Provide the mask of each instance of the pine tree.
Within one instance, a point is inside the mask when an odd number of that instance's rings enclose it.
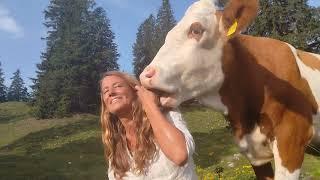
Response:
[[[6,87],[4,83],[5,79],[4,78],[4,74],[2,70],[1,63],[0,61],[0,103],[5,102],[6,102],[7,98],[6,99],[6,95],[7,91],[6,93]]]
[[[176,21],[174,18],[173,11],[170,4],[169,0],[162,0],[162,4],[159,10],[158,10],[156,22],[156,30],[157,44],[157,48],[155,49],[160,49],[160,48],[164,43],[167,33],[176,25]]]
[[[156,20],[151,14],[139,27],[138,30],[135,44],[133,46],[133,52],[134,60],[133,58],[134,73],[138,78],[139,75],[145,67],[145,66],[149,64],[155,56],[158,51],[164,43],[167,33],[175,26],[176,22],[174,18],[173,11],[169,2],[169,0],[163,0],[161,6],[158,11]]]
[[[152,60],[156,54],[158,49],[156,49],[157,45],[156,46],[155,31],[155,19],[153,15],[151,15],[139,26],[136,41],[133,46],[133,55],[134,57],[133,62],[134,70],[134,74],[138,77],[143,70],[145,66],[147,66]]]
[[[17,71],[13,73],[13,77],[11,79],[12,81],[10,86],[8,90],[8,101],[22,101],[26,102],[28,99],[28,94],[27,89],[25,86],[23,79],[21,78],[21,74],[19,68]]]
[[[46,20],[44,24],[48,29],[48,35],[45,39],[47,43],[46,51],[41,56],[42,62],[37,65],[37,77],[32,79],[34,83],[32,87],[33,91],[32,95],[34,98],[34,109],[35,115],[39,118],[49,118],[57,116],[65,116],[77,112],[93,112],[97,111],[99,100],[98,82],[100,73],[109,70],[116,70],[119,68],[117,62],[119,55],[117,52],[117,46],[114,42],[114,35],[111,29],[110,24],[105,12],[102,8],[95,8],[95,3],[91,0],[70,0],[66,1],[60,0],[51,0],[49,6],[44,12]]]
[[[307,42],[308,46],[307,51],[314,52],[320,54],[320,7],[314,8],[316,7],[311,7],[312,15],[312,25],[309,26],[311,26],[310,29],[312,29]],[[311,23],[310,21],[309,23]]]
[[[320,31],[320,27],[319,10],[317,13],[316,9],[312,8],[307,4],[307,0],[260,0],[260,11],[258,16],[252,26],[249,27],[246,33],[253,35],[275,38],[289,43],[300,49],[316,52],[320,52],[319,46],[320,38],[319,39]]]
[[[74,64],[72,68],[74,76],[71,83],[73,88],[72,92],[72,96],[66,96],[62,99],[64,99],[69,97],[71,101],[71,112],[93,112],[97,110],[100,98],[99,94],[99,90],[98,83],[101,73],[112,70],[118,70],[119,66],[117,62],[119,55],[117,51],[117,46],[114,42],[115,36],[111,30],[110,21],[106,16],[106,12],[100,7],[98,7],[91,12],[87,18],[85,26],[81,31],[81,41],[82,46],[80,47],[81,51],[80,57],[82,62],[78,64]]]

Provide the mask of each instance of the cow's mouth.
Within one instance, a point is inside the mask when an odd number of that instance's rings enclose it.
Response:
[[[175,107],[177,106],[177,102],[176,95],[175,93],[170,93],[159,90],[151,90],[154,92],[158,95],[159,99],[160,105],[164,107]]]
[[[169,107],[173,108],[177,106],[177,99],[173,96],[161,96],[160,99],[160,104],[165,107]]]

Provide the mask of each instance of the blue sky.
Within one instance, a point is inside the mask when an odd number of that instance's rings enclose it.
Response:
[[[40,62],[40,55],[45,47],[45,42],[40,38],[46,36],[46,30],[43,24],[44,21],[43,12],[49,3],[49,0],[0,0],[0,61],[5,74],[6,82],[7,87],[11,83],[10,79],[15,70],[20,69],[24,80],[27,85],[31,85],[30,77],[35,77],[36,64]],[[115,41],[118,45],[118,50],[121,55],[119,59],[120,69],[132,73],[132,46],[135,40],[137,28],[151,13],[156,14],[157,11],[161,4],[161,0],[96,0],[98,6],[102,6],[107,11],[107,15],[111,21],[112,29],[116,37]],[[177,20],[181,19],[186,9],[195,0],[171,0],[171,4]],[[308,0],[312,6],[320,6],[320,0]]]

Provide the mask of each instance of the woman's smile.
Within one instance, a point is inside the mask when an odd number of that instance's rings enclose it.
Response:
[[[108,104],[113,104],[118,102],[123,98],[119,96],[117,96],[112,98],[111,97],[111,102]]]

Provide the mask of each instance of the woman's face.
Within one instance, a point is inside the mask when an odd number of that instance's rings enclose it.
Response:
[[[103,99],[104,102],[108,109],[110,113],[117,115],[123,115],[121,114],[131,113],[132,104],[135,97],[134,92],[131,87],[127,84],[125,80],[120,77],[113,75],[109,76],[107,76],[102,80],[101,87],[101,91]]]

